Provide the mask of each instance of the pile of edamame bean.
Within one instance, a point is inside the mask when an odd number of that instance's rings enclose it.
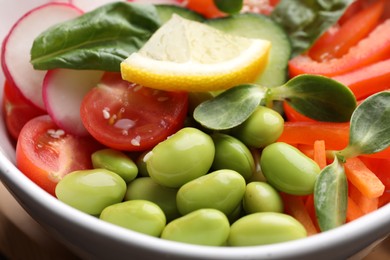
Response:
[[[281,192],[296,195],[307,195],[313,192],[315,181],[320,171],[319,165],[290,144],[276,142],[283,130],[284,121],[280,114],[269,108],[260,105],[253,114],[242,124],[228,131],[208,133],[194,127],[185,127],[134,160],[127,154],[109,148],[97,151],[92,155],[93,169],[72,172],[64,177],[56,186],[56,195],[58,199],[88,214],[94,215],[105,221],[139,232],[164,239],[200,245],[217,246],[246,246],[276,243],[306,237],[307,233],[303,225],[291,216],[284,213],[284,208]]]

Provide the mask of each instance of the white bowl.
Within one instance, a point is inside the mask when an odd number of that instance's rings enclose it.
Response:
[[[359,258],[367,252],[376,241],[380,241],[390,233],[390,204],[383,207],[376,211],[358,219],[339,228],[310,237],[294,241],[270,245],[238,248],[226,247],[221,248],[191,245],[167,241],[120,228],[83,213],[64,204],[42,190],[15,167],[15,150],[6,132],[2,116],[0,119],[0,179],[27,212],[46,229],[69,248],[82,258],[103,259],[120,259],[124,258],[141,259],[252,259],[343,259],[353,256]],[[37,5],[49,1],[14,1],[0,0],[1,8],[2,25],[0,33],[1,40],[14,21],[23,13]],[[4,78],[1,72],[0,77],[1,90],[0,99],[1,101]]]

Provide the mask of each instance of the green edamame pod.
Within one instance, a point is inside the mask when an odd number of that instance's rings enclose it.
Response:
[[[250,151],[246,146],[246,145],[236,138],[229,135],[220,133],[212,134],[212,138],[214,142],[215,150],[215,155],[212,167],[213,170],[228,169],[234,170],[241,174],[245,179],[245,180],[249,180],[252,176],[255,169],[255,164],[254,159]]]
[[[142,177],[134,180],[128,184],[127,189],[125,196],[125,200],[147,200],[155,203],[162,209],[165,214],[167,221],[174,219],[180,216],[176,204],[176,196],[178,189],[174,188],[169,188],[158,184],[149,177]]]
[[[177,188],[190,181],[207,173],[211,166],[214,159],[215,148],[211,137],[203,132],[195,128],[187,127],[180,130],[164,141],[155,146],[151,152],[146,157],[146,162],[148,173],[152,179],[161,185],[168,187]]]
[[[232,213],[240,203],[244,194],[246,185],[245,180],[240,174],[235,171],[226,169],[224,170],[219,170],[200,177],[187,183],[180,188],[177,194],[176,201],[179,212],[183,215],[201,208],[212,208],[217,209],[228,215]]]
[[[249,147],[260,148],[264,147],[276,141],[280,136],[283,130],[284,124],[284,119],[279,113],[272,109],[262,106],[258,106],[254,112],[250,116],[250,117],[241,124],[236,127],[232,129],[232,135],[240,140]]]
[[[92,159],[92,163],[94,168],[101,168],[109,170],[116,173],[124,179],[126,183],[130,182],[131,180],[135,179],[138,173],[138,169],[136,165],[131,158],[122,152],[117,150],[111,149],[105,149],[99,150],[93,153],[91,157]]]
[[[94,169],[92,170],[85,170],[75,171],[68,174],[57,184],[55,192],[58,199],[67,204],[88,214],[95,215],[100,214],[103,209],[110,205],[121,202],[123,200],[126,190],[126,182],[117,174],[105,169]]]
[[[228,245],[233,246],[252,246],[270,244],[278,243],[303,238],[307,236],[306,230],[301,223],[289,215],[281,213],[269,212],[261,212],[244,216],[232,224],[228,240]]]
[[[315,183],[320,171],[319,165],[296,148],[286,143],[280,142],[276,142],[265,147],[260,158],[260,164],[264,175],[269,183],[278,190],[283,192],[295,195],[307,195],[313,193]]]
[[[100,219],[125,228],[142,233],[157,237],[159,237],[166,224],[166,219],[164,214],[162,210],[154,203],[149,201],[143,200],[132,200],[128,201],[119,203],[109,206],[103,210],[100,216]]]
[[[167,224],[161,235],[161,238],[169,240],[193,244],[213,246],[220,246],[225,245],[230,229],[230,224],[225,214],[215,209],[199,209],[179,218],[176,219]]]
[[[280,195],[277,190],[267,183],[265,182],[252,182],[247,184],[245,192],[243,199],[243,207],[246,213],[249,214],[259,212],[283,212],[284,208],[283,205],[283,201]]]

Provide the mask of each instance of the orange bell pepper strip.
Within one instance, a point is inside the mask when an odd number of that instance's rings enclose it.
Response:
[[[376,27],[367,37],[363,39],[357,44],[350,49],[348,53],[341,57],[325,61],[319,62],[311,58],[309,55],[305,54],[297,56],[289,61],[289,72],[291,77],[292,77],[302,74],[317,74],[331,77],[347,73],[388,58],[390,57],[390,19],[388,19]]]

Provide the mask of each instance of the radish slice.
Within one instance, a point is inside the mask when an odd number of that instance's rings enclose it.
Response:
[[[83,12],[72,5],[63,3],[50,3],[38,7],[30,11],[20,18],[14,25],[3,42],[2,49],[1,62],[6,79],[19,88],[24,97],[30,101],[34,105],[44,110],[45,109],[42,97],[42,84],[46,71],[38,71],[34,69],[30,62],[30,52],[34,39],[41,33],[53,25],[77,17]]]
[[[89,134],[83,125],[80,116],[80,107],[83,98],[87,92],[98,84],[104,73],[103,71],[83,70],[56,69],[48,71],[43,83],[43,99],[48,113],[56,124],[66,132],[79,136],[85,136]]]
[[[185,0],[128,0],[128,2],[133,2],[149,4],[163,4],[174,5],[178,5],[185,6],[186,2]]]

